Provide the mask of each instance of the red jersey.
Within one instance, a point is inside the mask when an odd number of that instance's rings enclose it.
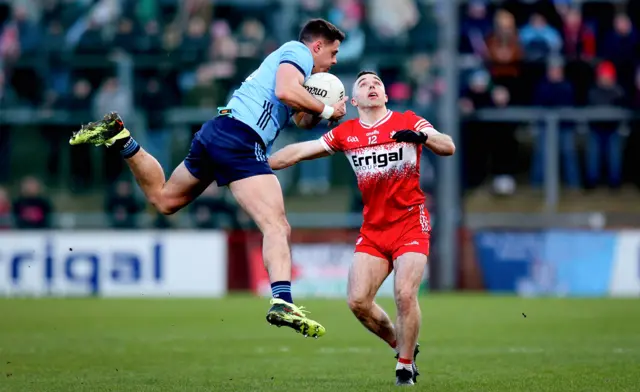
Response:
[[[363,227],[382,228],[399,221],[425,203],[425,196],[420,187],[420,160],[422,145],[399,143],[391,138],[394,132],[407,129],[419,131],[432,126],[429,122],[410,111],[401,113],[390,111],[375,124],[369,125],[357,119],[348,120],[324,135],[321,140],[326,150],[331,154],[341,150],[347,156],[356,175],[359,188],[362,194],[364,206],[364,222]]]

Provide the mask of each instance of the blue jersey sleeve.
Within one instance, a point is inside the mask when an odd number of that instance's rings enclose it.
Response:
[[[305,79],[310,77],[313,66],[313,58],[309,49],[301,42],[290,42],[282,46],[282,52],[280,58],[280,64],[285,63],[293,65],[304,75]]]

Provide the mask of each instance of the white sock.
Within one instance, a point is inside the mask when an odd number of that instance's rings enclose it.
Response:
[[[405,369],[412,372],[412,364],[405,364],[398,362],[397,361],[396,370],[403,369]]]

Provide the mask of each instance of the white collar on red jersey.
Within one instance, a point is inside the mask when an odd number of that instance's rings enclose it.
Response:
[[[368,128],[367,129],[376,127],[381,125],[387,121],[391,116],[392,112],[391,110],[387,110],[387,114],[382,118],[372,125],[364,123],[362,120],[359,120],[360,125],[364,128]]]

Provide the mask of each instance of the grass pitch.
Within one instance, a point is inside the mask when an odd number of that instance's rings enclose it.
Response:
[[[362,328],[351,314],[344,301],[300,300],[327,329],[327,335],[317,340],[303,337],[286,328],[271,327],[265,322],[268,300],[249,297],[230,297],[222,300],[136,299],[0,299],[0,391],[61,392],[86,391],[341,391],[394,391],[394,355],[382,342]],[[441,392],[456,391],[640,391],[640,300],[586,299],[529,299],[483,296],[431,296],[422,298],[423,324],[420,340],[422,347],[418,362],[421,372],[416,389]],[[390,314],[396,314],[391,301],[381,301]]]

